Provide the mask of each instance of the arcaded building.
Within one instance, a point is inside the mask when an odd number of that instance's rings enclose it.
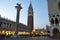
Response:
[[[4,31],[7,32],[5,31],[10,31],[15,33],[15,28],[16,22],[3,18],[0,17],[0,32]],[[19,23],[18,32],[30,32],[31,30],[32,29],[28,26],[21,23]]]
[[[48,12],[50,24],[50,33],[51,37],[53,35],[59,35],[60,29],[60,0],[47,0],[48,4]]]

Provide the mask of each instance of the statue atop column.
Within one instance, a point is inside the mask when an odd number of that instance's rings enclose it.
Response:
[[[17,37],[18,33],[19,21],[20,10],[22,9],[21,4],[18,4],[17,2],[17,6],[14,7],[17,9],[16,21],[15,33],[15,37],[16,35]]]
[[[21,4],[18,4],[17,2],[17,6],[15,6],[16,9],[20,11],[21,8],[22,10]]]

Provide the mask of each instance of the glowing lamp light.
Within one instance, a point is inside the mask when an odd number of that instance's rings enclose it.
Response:
[[[3,29],[2,34],[5,34],[5,31]]]

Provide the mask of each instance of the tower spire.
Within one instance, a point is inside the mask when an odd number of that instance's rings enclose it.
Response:
[[[33,9],[32,6],[31,2],[30,1],[29,9]]]

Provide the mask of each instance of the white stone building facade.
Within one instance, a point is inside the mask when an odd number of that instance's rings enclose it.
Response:
[[[51,25],[50,30],[50,34],[52,37],[54,31],[57,35],[58,33],[56,32],[60,32],[60,0],[47,0],[48,4],[47,2],[48,6],[48,12],[50,24]]]

